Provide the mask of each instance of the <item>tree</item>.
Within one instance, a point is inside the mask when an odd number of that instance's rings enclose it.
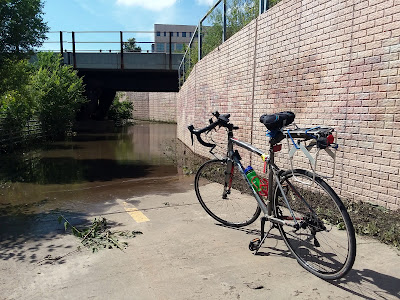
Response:
[[[135,38],[129,38],[127,43],[126,41],[123,46],[125,52],[141,52],[141,47],[136,45],[136,41]]]
[[[10,54],[19,58],[25,56],[35,48],[41,46],[46,37],[46,33],[49,29],[47,25],[43,20],[43,5],[40,0],[0,0],[0,61],[2,56],[10,56]]]
[[[71,66],[61,65],[61,54],[48,53],[38,53],[38,60],[34,65],[37,71],[32,75],[31,82],[37,101],[37,112],[42,127],[42,131],[51,139],[56,139],[63,138],[66,132],[72,125],[75,120],[76,113],[87,100],[83,95],[84,87],[82,78],[78,77],[77,73]]]
[[[0,80],[0,127],[11,136],[17,137],[21,135],[22,130],[28,121],[33,115],[35,107],[35,103],[31,88],[29,84],[30,75],[32,68],[26,60],[13,60],[7,59],[3,61],[1,69],[8,75]]]
[[[259,10],[259,0],[233,0],[227,1],[226,26],[226,39],[228,39],[258,16]],[[213,25],[209,27],[203,27],[204,34],[203,37],[202,55],[206,55],[222,43],[223,23],[223,13],[221,9],[216,9],[211,13],[209,22]]]
[[[113,121],[118,121],[132,119],[133,107],[134,109],[133,104],[131,101],[125,100],[121,101],[120,96],[121,95],[117,93],[109,109],[108,114],[108,119],[115,120]]]

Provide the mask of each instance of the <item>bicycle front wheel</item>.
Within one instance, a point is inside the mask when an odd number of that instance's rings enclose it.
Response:
[[[239,227],[248,225],[254,222],[260,214],[260,209],[254,196],[251,188],[243,177],[237,166],[232,163],[225,160],[210,160],[203,164],[199,169],[195,178],[195,189],[198,200],[207,213],[216,220],[221,223],[230,226]]]
[[[298,227],[294,228],[286,225],[277,225],[286,244],[301,266],[320,278],[331,280],[341,278],[352,268],[356,254],[355,232],[352,223],[345,207],[340,199],[330,186],[318,176],[313,177],[313,173],[303,170],[296,170],[283,173],[280,178],[282,186],[292,212],[290,211],[279,187],[275,186],[273,205],[275,217],[291,222],[297,221]]]

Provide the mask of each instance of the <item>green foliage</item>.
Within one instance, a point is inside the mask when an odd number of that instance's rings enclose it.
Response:
[[[226,19],[227,23],[226,28],[226,39],[228,39],[258,16],[259,12],[259,0],[232,0],[227,2],[227,12]],[[212,24],[209,28],[204,28],[205,33],[203,39],[202,55],[206,55],[222,43],[223,27],[223,13],[221,9],[215,9],[211,14],[208,21]]]
[[[254,19],[259,15],[259,0],[227,0],[226,21],[226,39],[228,39]],[[204,22],[211,25],[209,26],[206,25],[202,27],[202,56],[206,55],[222,44],[223,38],[223,12],[221,8],[215,8],[213,12],[209,15]],[[187,78],[198,60],[198,50],[197,41],[191,45],[190,58],[185,56],[185,78]],[[282,0],[269,0],[269,8],[281,1]]]
[[[185,78],[187,78],[191,72],[194,66],[198,61],[198,42],[196,41],[194,42],[193,42],[190,48],[185,57],[184,68],[185,74]],[[188,47],[186,44],[184,47],[184,52],[185,54],[188,49]],[[183,81],[183,77],[181,80]],[[180,83],[183,84],[183,82]]]
[[[71,127],[76,115],[76,113],[87,100],[83,97],[84,87],[82,79],[76,73],[71,66],[61,65],[61,56],[51,53],[38,53],[38,61],[34,64],[36,71],[31,78],[31,84],[38,101],[38,116],[41,123],[42,130],[50,139],[58,139],[64,137],[67,130]]]
[[[227,14],[227,39],[232,36],[251,21],[257,17],[259,13],[259,0],[232,0],[229,7]]]
[[[210,16],[213,25],[205,30],[205,33],[203,37],[202,54],[202,55],[206,55],[209,53],[221,44],[222,44],[223,30],[223,15],[221,11],[219,10],[215,10]]]
[[[359,202],[347,201],[345,204],[357,234],[369,236],[376,238],[382,242],[392,245],[400,249],[400,210],[394,211],[388,210],[382,207],[364,202]]]
[[[37,62],[32,67],[24,58],[31,54],[35,47],[39,47],[46,38],[45,34],[48,28],[42,17],[43,4],[41,0],[0,0],[0,122],[0,131],[19,135],[31,117],[37,114],[42,126],[42,131],[51,138],[58,138],[64,135],[65,131],[70,127],[77,111],[85,101],[82,95],[84,89],[82,81],[71,68],[60,64],[60,57],[50,53],[39,53]]]
[[[19,90],[23,87],[29,84],[29,78],[31,71],[32,73],[32,68],[26,60],[20,60],[12,58],[4,60],[0,65],[0,94],[4,94],[5,92]]]
[[[125,100],[126,101],[120,101],[119,95],[117,94],[113,101],[113,102],[110,107],[108,113],[108,119],[115,120],[113,121],[127,120],[132,118],[133,107],[133,103],[129,101]]]
[[[5,59],[0,67],[0,128],[12,136],[19,136],[26,123],[31,117],[34,111],[35,105],[34,98],[29,85],[29,78],[31,69],[27,61],[10,59]]]
[[[48,27],[43,19],[43,3],[39,0],[0,0],[0,62],[5,57],[12,55],[20,58],[30,52],[36,47],[41,46],[46,37],[45,33],[48,31]]]
[[[73,235],[81,239],[81,243],[87,248],[92,250],[92,252],[96,252],[101,249],[108,249],[117,248],[122,250],[128,246],[127,242],[120,243],[118,237],[127,238],[133,238],[143,233],[139,231],[115,231],[113,232],[109,230],[109,226],[105,218],[95,218],[92,222],[91,226],[87,228],[83,228],[79,229],[71,224],[65,217],[61,215],[58,219],[58,221],[60,224],[64,221],[63,225],[65,230],[71,229]]]
[[[30,97],[30,95],[23,92],[14,91],[10,91],[0,96],[0,127],[11,135],[20,135],[22,130],[27,122],[30,118],[32,114],[32,109],[31,105],[32,99],[26,97]]]
[[[129,38],[128,41],[123,44],[123,48],[125,52],[141,52],[141,47],[136,45],[136,39],[134,38]]]

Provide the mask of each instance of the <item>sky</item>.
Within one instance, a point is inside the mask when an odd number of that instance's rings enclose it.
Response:
[[[154,31],[154,24],[166,24],[197,25],[200,19],[206,14],[209,9],[217,0],[68,0],[44,0],[44,20],[50,28],[50,32],[58,32],[48,34],[48,43],[44,44],[42,49],[49,50],[59,50],[59,31],[65,31],[63,40],[71,41],[71,33],[66,32],[91,31]],[[119,33],[103,33],[99,34],[83,33],[76,33],[76,41],[119,41]],[[130,34],[128,33],[123,35],[125,40],[130,37],[134,37],[138,42],[143,41],[152,42],[154,34],[148,33],[140,33]],[[92,44],[88,45],[80,44],[79,46],[86,49],[99,47],[99,45]],[[139,45],[143,48],[148,46],[145,44]],[[64,47],[68,49],[68,42]],[[101,47],[107,47],[107,45],[102,44]],[[112,43],[108,47],[112,48]]]

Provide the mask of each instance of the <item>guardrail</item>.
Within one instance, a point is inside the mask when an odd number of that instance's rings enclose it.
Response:
[[[72,53],[72,64],[76,69],[76,53],[83,53],[87,52],[94,53],[115,53],[119,54],[120,58],[121,69],[124,69],[124,53],[164,53],[170,55],[170,63],[172,60],[172,54],[183,53],[183,51],[177,51],[173,49],[173,32],[168,32],[169,39],[164,51],[158,51],[154,38],[155,32],[153,31],[67,31],[52,31],[47,34],[52,38],[44,42],[39,51],[47,51],[58,52],[62,54],[67,53]],[[58,47],[48,47],[52,44],[58,44]],[[141,35],[143,39],[138,39]]]
[[[210,52],[228,39],[248,23],[259,15],[266,11],[281,0],[218,0],[210,9],[199,22],[187,48],[178,69],[179,83],[180,88],[189,75],[194,65]],[[211,37],[207,41],[207,35]]]

